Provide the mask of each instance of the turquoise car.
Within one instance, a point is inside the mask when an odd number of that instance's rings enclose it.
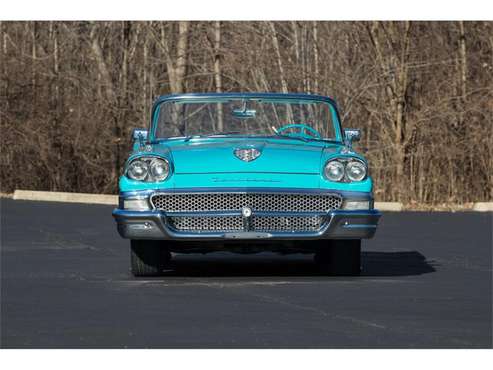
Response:
[[[113,212],[119,234],[130,240],[132,273],[136,276],[160,275],[166,269],[173,253],[204,253],[224,250],[242,253],[269,251],[284,253],[314,253],[316,261],[325,274],[354,275],[360,272],[361,239],[374,236],[381,213],[373,208],[372,182],[366,159],[352,149],[352,142],[360,138],[360,130],[342,129],[335,101],[328,97],[315,95],[266,93],[209,93],[161,96],[153,104],[149,130],[137,129],[133,132],[133,147],[119,181],[119,206]]]

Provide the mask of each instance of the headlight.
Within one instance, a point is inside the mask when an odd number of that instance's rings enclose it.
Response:
[[[324,170],[326,178],[332,181],[340,181],[343,179],[344,175],[344,165],[336,160],[327,163]]]
[[[165,180],[168,176],[170,171],[170,167],[169,162],[165,159],[154,157],[142,157],[134,160],[129,164],[127,169],[126,174],[130,179],[134,180],[150,182],[154,182],[161,181]]]
[[[324,170],[324,174],[327,179],[331,181],[340,182],[357,182],[361,181],[365,179],[367,175],[367,168],[365,163],[358,159],[347,157],[330,160],[330,161],[326,163]]]
[[[148,175],[148,167],[146,162],[139,160],[134,160],[129,166],[127,172],[128,176],[132,179],[141,181],[145,179]]]
[[[169,173],[169,166],[167,162],[161,159],[155,158],[150,163],[150,173],[152,177],[153,177],[155,181],[162,181],[167,178],[167,177]]]
[[[367,171],[366,170],[366,166],[362,163],[358,161],[350,161],[346,166],[346,174],[349,180],[354,181],[362,181],[366,176]]]

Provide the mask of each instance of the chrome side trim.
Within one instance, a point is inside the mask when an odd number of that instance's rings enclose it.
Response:
[[[202,216],[206,217],[211,216],[209,217],[230,216],[242,216],[242,210],[236,211],[207,211],[185,212],[155,211],[160,212],[163,216],[186,217],[198,217]],[[329,212],[277,212],[255,211],[252,210],[252,216],[266,217],[267,216],[298,216],[302,217],[319,216],[325,216],[331,213]]]
[[[120,192],[120,196],[126,197],[137,196],[148,196],[154,193],[161,193],[166,194],[170,193],[174,194],[191,193],[221,193],[225,192],[230,193],[275,193],[314,194],[331,194],[340,195],[344,197],[359,199],[367,199],[372,198],[371,192],[351,191],[332,189],[318,189],[296,188],[254,187],[219,187],[215,188],[207,187],[195,187],[193,188],[169,188],[146,190],[139,190],[123,192]]]
[[[373,194],[369,192],[349,191],[345,191],[330,189],[313,189],[291,188],[264,188],[260,187],[222,188],[179,188],[167,189],[145,190],[122,192],[119,195],[120,201],[124,198],[140,199],[161,194],[193,194],[197,193],[204,194],[227,193],[235,193],[244,194],[251,193],[274,194],[282,193],[286,194],[305,195],[305,194],[316,195],[339,196],[343,198],[343,207],[346,200],[370,200],[370,208],[373,208]]]
[[[347,225],[342,225],[343,228],[376,228],[377,226],[378,225],[374,225],[358,224],[352,224],[354,225],[349,224]]]

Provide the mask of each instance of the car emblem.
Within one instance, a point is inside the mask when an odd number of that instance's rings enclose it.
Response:
[[[251,208],[247,207],[243,207],[241,211],[242,211],[242,216],[246,218],[250,217],[252,215],[252,211]]]
[[[238,148],[234,150],[234,153],[236,157],[243,161],[249,162],[254,160],[259,157],[261,153],[258,149],[254,148]]]

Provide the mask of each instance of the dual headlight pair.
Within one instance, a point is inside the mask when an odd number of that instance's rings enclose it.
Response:
[[[169,175],[170,171],[170,167],[169,163],[166,159],[155,157],[139,157],[141,158],[134,159],[129,165],[127,169],[126,174],[130,179],[141,181],[152,182],[162,181],[166,179]]]
[[[365,163],[357,159],[353,158],[338,158],[327,162],[324,169],[324,174],[327,179],[331,181],[338,182],[347,182],[351,181],[356,182],[361,181],[365,179],[367,175],[367,167]]]
[[[168,177],[170,172],[170,167],[169,163],[166,159],[155,157],[142,157],[133,160],[128,167],[126,173],[129,178],[134,180],[151,182],[162,181]],[[324,169],[324,174],[327,179],[334,182],[351,181],[355,182],[364,180],[367,175],[367,168],[364,162],[354,158],[338,158],[327,162]]]

